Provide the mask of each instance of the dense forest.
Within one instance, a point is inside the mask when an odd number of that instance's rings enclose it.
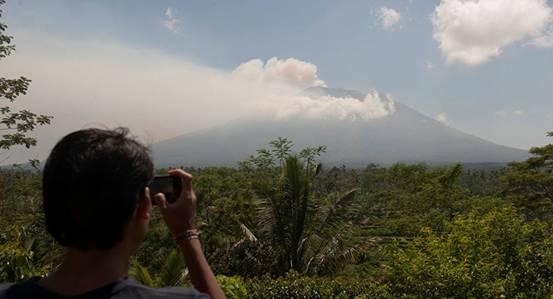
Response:
[[[531,149],[532,158],[503,168],[465,169],[460,165],[445,167],[399,164],[389,166],[369,165],[365,169],[326,168],[317,161],[326,148],[322,146],[292,152],[292,142],[279,137],[236,167],[185,168],[194,174],[199,209],[197,222],[206,254],[229,298],[545,298],[553,295],[553,144]],[[62,251],[46,233],[42,222],[40,172],[14,168],[2,170],[0,176],[0,282],[16,281],[47,273],[59,264]],[[155,213],[145,243],[133,261],[130,275],[143,283],[153,286],[190,285],[185,264],[160,216]]]

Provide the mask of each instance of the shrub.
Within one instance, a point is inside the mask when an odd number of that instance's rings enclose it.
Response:
[[[341,278],[325,277],[313,277],[301,275],[296,272],[290,271],[285,276],[274,279],[267,275],[261,277],[256,279],[247,280],[248,298],[274,298],[307,299],[330,298],[342,299],[351,298],[390,298],[387,287],[370,280],[354,280]]]
[[[243,299],[247,298],[247,290],[245,286],[244,282],[242,278],[238,276],[234,276],[230,277],[228,276],[218,275],[216,278],[228,299]]]
[[[551,246],[553,240],[548,231],[548,226],[539,222],[525,223],[513,207],[494,209],[482,215],[473,213],[459,217],[447,225],[446,233],[436,233],[429,229],[425,230],[424,234],[404,249],[397,247],[393,249],[391,262],[386,265],[388,278],[396,296],[422,298],[538,298],[549,297],[553,284],[553,250]]]
[[[4,232],[0,232],[0,283],[18,281],[45,274],[47,269],[38,267],[34,265],[35,259],[33,249],[32,251],[33,240],[27,238],[24,229],[13,225]]]

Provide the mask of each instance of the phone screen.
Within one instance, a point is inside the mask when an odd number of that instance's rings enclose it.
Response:
[[[153,198],[154,194],[163,193],[165,197],[168,202],[173,203],[177,199],[180,194],[181,190],[181,179],[176,176],[155,176],[153,181],[149,186],[150,191],[150,195],[152,199],[152,203],[156,205],[156,201]]]

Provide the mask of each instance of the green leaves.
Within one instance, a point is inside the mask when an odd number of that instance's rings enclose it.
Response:
[[[19,281],[33,277],[46,274],[48,269],[48,265],[41,266],[37,265],[37,258],[34,245],[35,241],[28,231],[28,227],[15,224],[11,224],[3,223],[3,230],[0,234],[0,283]]]
[[[553,265],[550,260],[553,250],[548,245],[553,239],[549,234],[547,225],[537,222],[525,223],[514,207],[496,208],[484,214],[475,212],[457,218],[447,226],[445,233],[437,232],[427,229],[404,249],[398,247],[393,249],[393,261],[386,265],[388,279],[392,284],[392,289],[398,294],[407,294],[414,297],[429,298],[497,298],[501,297],[514,298],[543,298],[549,295],[553,284]]]
[[[165,262],[158,277],[158,282],[157,282],[159,286],[179,286],[183,284],[184,279],[187,275],[187,271],[182,254],[176,250],[172,250]]]
[[[315,174],[318,174],[321,170],[321,164],[315,165],[317,164],[316,163],[316,159],[321,156],[325,151],[326,153],[326,146],[322,145],[321,146],[313,147],[308,147],[301,150],[298,156],[300,158],[307,164],[310,169],[312,168],[316,165],[316,168]]]
[[[21,77],[17,79],[12,79],[0,78],[0,98],[4,98],[12,102],[19,96],[26,94],[30,84],[32,81],[24,77]]]
[[[290,271],[281,277],[277,278],[272,278],[269,276],[264,276],[246,281],[246,285],[248,293],[248,298],[259,299],[278,299],[282,298],[299,299],[314,299],[333,298],[337,299],[364,298],[378,299],[381,298],[393,298],[386,286],[373,281],[369,278],[365,277],[359,279],[355,279],[339,277],[326,277],[306,276],[294,271]]]
[[[285,138],[279,137],[278,138],[269,142],[269,149],[264,148],[256,150],[256,154],[251,156],[248,160],[239,162],[240,169],[248,171],[268,172],[277,168],[282,168],[287,158],[291,156],[296,156],[306,164],[310,172],[318,172],[321,170],[319,165],[316,161],[326,150],[326,146],[322,145],[314,147],[307,147],[303,149],[296,155],[292,152],[293,142]]]
[[[147,286],[152,287],[156,287],[157,283],[156,282],[152,277],[150,273],[147,268],[140,264],[137,260],[133,260],[131,264],[131,266],[129,270],[129,276],[135,279],[139,282]]]
[[[15,46],[11,45],[11,44],[13,37],[6,35],[2,33],[7,29],[7,25],[4,24],[0,22],[0,59],[4,58],[8,56],[15,50]],[[5,0],[0,0],[0,17],[2,17],[2,15],[3,11],[2,11],[1,7],[5,2]]]
[[[217,275],[216,278],[219,284],[224,291],[225,295],[228,299],[244,299],[248,298],[247,290],[244,282],[242,278],[238,276],[234,276],[230,277],[229,276]]]
[[[12,111],[11,106],[4,106],[0,108],[0,130],[6,133],[1,135],[0,144],[0,149],[8,150],[14,146],[22,145],[28,148],[36,145],[36,139],[27,134],[32,131],[38,126],[42,126],[50,124],[52,117],[47,115],[37,114],[25,109],[18,111]],[[10,103],[13,103],[17,97],[27,94],[28,89],[31,82],[28,78],[22,76],[16,79],[7,79],[0,76],[0,100],[6,100]],[[12,43],[13,37],[3,34],[7,27],[5,24],[0,23],[0,60],[10,55],[15,51],[15,47]],[[0,6],[4,4],[5,0],[0,0]],[[2,15],[2,10],[0,10],[0,18]]]
[[[293,145],[292,141],[289,140],[285,138],[279,137],[277,139],[269,142],[269,144],[272,148],[270,152],[277,160],[282,165],[287,157],[290,155]]]
[[[36,139],[27,135],[27,133],[33,131],[38,126],[49,125],[52,118],[51,116],[42,115],[38,115],[27,110],[22,110],[18,112],[10,112],[10,107],[2,107],[0,110],[2,117],[0,120],[0,124],[5,127],[0,127],[0,131],[13,132],[8,134],[3,134],[0,140],[0,148],[7,150],[16,145],[22,145],[28,148],[36,145]]]
[[[143,284],[152,287],[160,287],[183,286],[187,273],[187,269],[185,266],[183,256],[174,248],[166,258],[160,272],[152,275],[147,268],[140,264],[137,260],[133,260],[129,274],[132,277]]]
[[[553,143],[545,146],[532,148],[529,152],[534,156],[523,162],[511,163],[511,170],[502,178],[502,195],[510,200],[523,210],[526,215],[529,219],[553,219]],[[550,132],[548,136],[553,136]]]

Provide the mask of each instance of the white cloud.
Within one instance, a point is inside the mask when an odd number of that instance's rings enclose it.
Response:
[[[305,88],[317,86],[326,86],[325,82],[317,77],[317,67],[313,64],[293,58],[289,58],[284,60],[274,57],[268,60],[265,64],[259,59],[255,59],[242,63],[233,71],[233,75],[242,77],[254,82],[263,82],[269,84],[274,83],[291,85],[300,88]]]
[[[384,5],[378,12],[378,16],[381,23],[382,28],[386,29],[390,29],[394,27],[401,19],[401,14],[397,11],[391,8],[385,7]]]
[[[445,125],[449,125],[449,121],[447,117],[446,113],[441,113],[437,115],[436,118],[437,121]]]
[[[162,22],[162,25],[168,30],[173,33],[177,33],[178,31],[178,25],[181,21],[176,17],[174,15],[172,8],[168,7],[165,12],[165,18]]]
[[[435,69],[435,65],[433,63],[429,62],[427,62],[426,67],[428,70],[432,70]]]
[[[553,46],[553,35],[549,29],[553,21],[553,8],[544,0],[441,0],[432,17],[432,21],[434,30],[433,35],[444,55],[448,63],[458,63],[468,65],[478,65],[500,55],[506,46],[516,43],[525,43],[545,47]]]

